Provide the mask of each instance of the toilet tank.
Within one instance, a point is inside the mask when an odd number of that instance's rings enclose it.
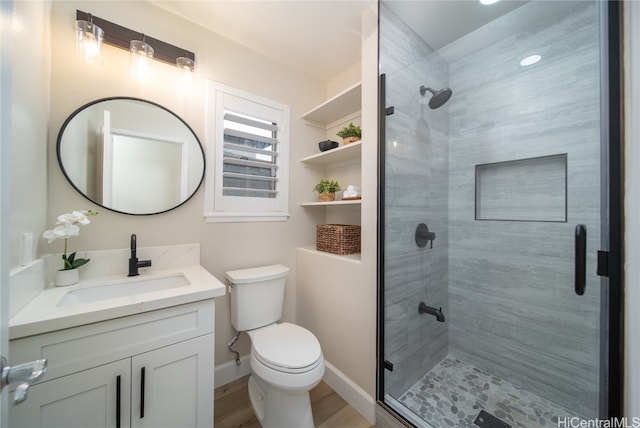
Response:
[[[277,322],[281,318],[284,296],[285,281],[289,271],[288,267],[281,265],[271,265],[262,267],[230,271],[225,274],[229,286],[231,322],[237,331],[244,331],[253,329]]]

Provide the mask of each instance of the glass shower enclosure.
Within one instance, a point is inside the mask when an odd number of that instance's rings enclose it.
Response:
[[[379,63],[381,76],[380,227],[380,310],[379,401],[415,427],[554,427],[563,421],[590,420],[607,415],[607,344],[608,296],[599,273],[598,252],[606,238],[606,211],[603,207],[608,182],[603,170],[604,91],[603,1],[504,1],[488,6],[475,1],[384,1],[379,2]]]

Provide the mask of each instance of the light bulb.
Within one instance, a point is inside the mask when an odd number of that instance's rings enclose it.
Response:
[[[135,40],[130,41],[130,60],[131,72],[139,81],[144,82],[151,80],[152,62],[154,54],[154,49],[149,45],[143,41]]]

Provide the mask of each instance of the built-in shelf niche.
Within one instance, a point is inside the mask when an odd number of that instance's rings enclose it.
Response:
[[[301,119],[307,124],[325,130],[328,139],[337,139],[332,135],[347,122],[356,121],[361,114],[361,83],[357,83],[302,115]],[[362,141],[346,144],[342,144],[337,148],[314,154],[299,160],[306,167],[320,171],[325,178],[336,178],[345,189],[348,184],[360,186],[361,174]],[[340,200],[328,202],[321,202],[314,198],[309,198],[314,200],[299,203],[300,206],[310,210],[323,210],[325,215],[323,223],[354,224],[361,224],[361,200]],[[318,251],[313,248],[305,247],[298,250],[318,256],[350,262],[360,262],[360,254],[346,255],[339,255]]]
[[[567,222],[567,153],[547,156],[476,165],[475,176],[475,220],[482,220]]]

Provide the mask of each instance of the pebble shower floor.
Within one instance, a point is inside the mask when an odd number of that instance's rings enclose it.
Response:
[[[399,398],[400,403],[436,428],[454,427],[467,428],[478,428],[474,422],[481,409],[488,412],[513,427],[524,428],[558,427],[558,419],[577,416],[566,409],[495,376],[480,370],[452,355],[448,355],[428,373]]]

